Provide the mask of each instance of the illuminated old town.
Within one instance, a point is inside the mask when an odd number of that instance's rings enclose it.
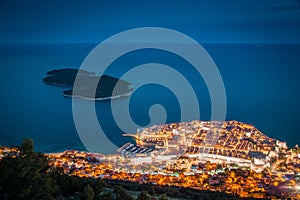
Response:
[[[267,198],[284,196],[286,198],[300,198],[300,174],[300,149],[296,146],[290,150],[285,143],[266,136],[253,126],[236,121],[220,122],[191,121],[150,127],[138,130],[136,134],[124,134],[124,136],[133,136],[136,140],[136,144],[127,143],[120,147],[117,154],[109,155],[71,150],[60,153],[48,154],[51,166],[63,168],[65,173],[72,176],[106,179],[125,180],[141,183],[150,183],[154,185],[168,185],[182,187],[188,187],[200,190],[218,191],[238,195],[242,197]],[[2,147],[1,152],[2,156],[17,149]]]

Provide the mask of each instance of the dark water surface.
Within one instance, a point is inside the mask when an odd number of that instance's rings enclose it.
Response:
[[[84,149],[76,131],[72,116],[72,99],[61,96],[64,88],[44,84],[40,81],[48,70],[64,68],[79,68],[83,60],[96,44],[40,44],[28,45],[9,45],[0,47],[0,87],[1,95],[0,118],[0,145],[16,145],[25,137],[34,139],[37,151],[52,152],[68,149]],[[203,44],[217,65],[224,81],[227,97],[227,120],[236,120],[252,124],[269,136],[286,142],[291,146],[300,142],[299,132],[300,128],[299,118],[300,114],[300,45],[276,44]],[[110,75],[119,77],[127,70],[137,65],[149,62],[163,63],[176,69],[186,76],[193,86],[200,100],[201,120],[210,120],[210,99],[208,91],[203,80],[197,76],[188,63],[172,54],[155,50],[144,50],[130,53],[115,61],[106,72]],[[130,101],[130,114],[137,124],[144,126],[149,123],[148,108],[154,104],[162,104],[168,113],[167,122],[180,121],[180,112],[177,101],[172,93],[165,88],[154,85],[148,85],[134,92]],[[96,102],[97,113],[108,117],[100,122],[112,141],[118,145],[120,145],[129,140],[121,136],[122,132],[110,118],[110,101]],[[125,99],[117,99],[116,104],[123,101]],[[122,70],[117,66],[123,66]],[[133,82],[138,80],[128,80]]]

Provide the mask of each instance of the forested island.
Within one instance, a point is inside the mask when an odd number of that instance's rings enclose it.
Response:
[[[87,70],[66,68],[65,69],[53,70],[46,73],[46,77],[42,79],[44,83],[54,85],[71,88],[70,89],[63,91],[63,95],[69,97],[78,97],[91,100],[103,100],[119,98],[124,96],[128,96],[132,93],[133,85],[127,81],[110,76],[106,75],[100,75],[102,76],[97,75],[93,72],[85,71]],[[74,88],[74,84],[77,77],[78,84]]]

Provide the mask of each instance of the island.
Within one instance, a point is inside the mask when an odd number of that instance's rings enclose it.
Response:
[[[133,90],[133,85],[127,81],[110,76],[106,75],[98,75],[95,73],[80,69],[64,68],[65,69],[52,70],[46,73],[46,77],[42,80],[44,83],[64,87],[70,88],[62,92],[65,97],[77,97],[90,100],[105,100],[114,99],[126,96],[130,96]],[[73,87],[76,79],[77,77],[78,83],[75,88]],[[95,92],[95,86],[97,87]]]

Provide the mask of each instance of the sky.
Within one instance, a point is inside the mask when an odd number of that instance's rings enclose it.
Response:
[[[79,43],[84,42],[100,42],[109,37],[122,31],[134,28],[151,26],[168,28],[176,30],[188,35],[200,42],[225,43],[235,42],[239,43],[243,42],[266,43],[300,43],[300,0],[237,0],[235,1],[231,0],[225,1],[221,0],[207,1],[200,0],[196,1],[168,1],[150,0],[146,1],[140,0],[115,1],[43,0],[45,1],[0,0],[0,43],[32,43],[65,42]]]

